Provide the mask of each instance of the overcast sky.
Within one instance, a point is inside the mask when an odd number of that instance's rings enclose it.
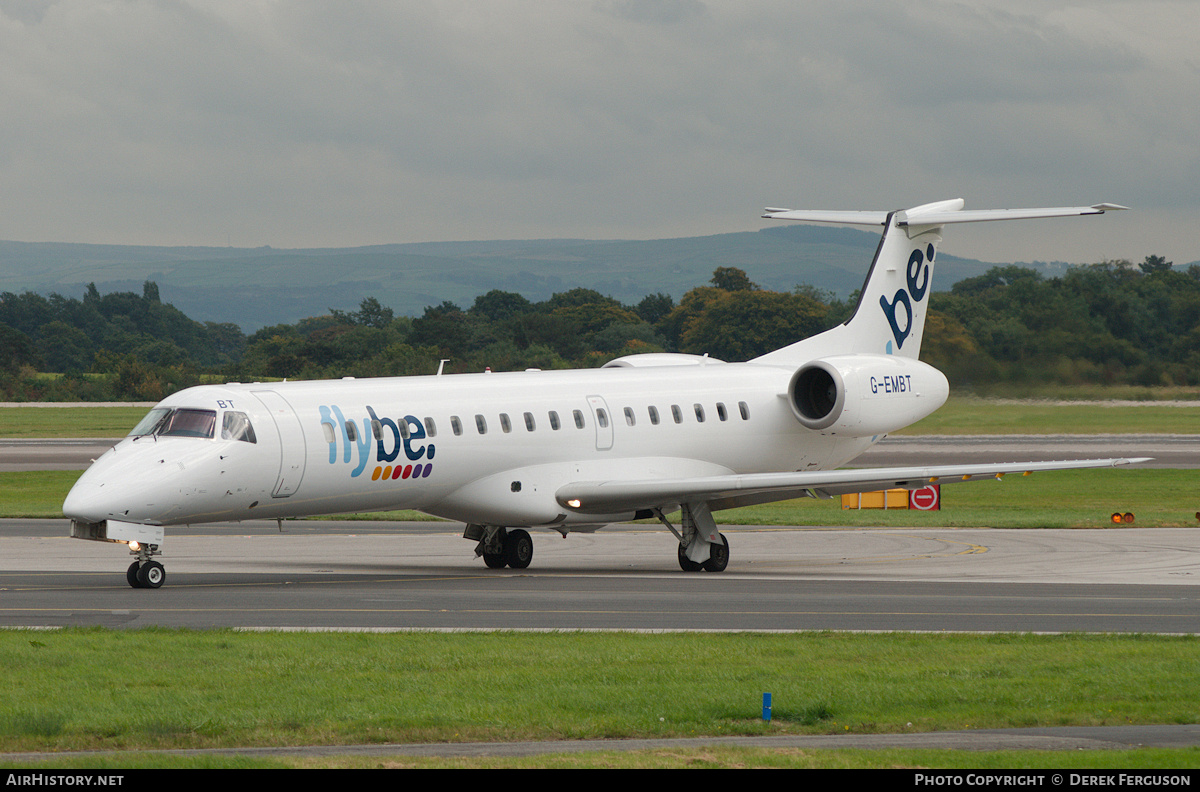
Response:
[[[1063,260],[1078,263],[1159,253],[1180,264],[1200,259],[1200,1],[1009,0],[792,1],[724,0],[0,0],[0,238],[9,240],[296,247],[497,238],[660,238],[758,229],[762,208],[893,209],[959,196],[975,209],[1119,202],[1136,210],[1099,217],[953,227],[944,250],[986,260]]]

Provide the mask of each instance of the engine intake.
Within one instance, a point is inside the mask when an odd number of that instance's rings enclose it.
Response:
[[[793,377],[789,390],[792,406],[799,421],[808,428],[816,430],[824,429],[835,423],[842,413],[846,394],[844,382],[838,369],[823,361],[815,361],[798,370]]]

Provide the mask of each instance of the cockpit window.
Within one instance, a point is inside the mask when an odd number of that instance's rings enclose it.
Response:
[[[215,410],[177,409],[167,416],[156,434],[160,436],[175,436],[205,438],[213,438],[216,416]]]
[[[226,411],[223,416],[222,431],[221,435],[222,439],[229,439],[251,443],[256,443],[256,437],[252,426],[246,414],[241,412],[231,411]]]
[[[154,408],[131,430],[128,436],[133,437],[144,436],[154,434],[159,425],[163,420],[171,411],[169,408]]]
[[[130,433],[129,437],[138,437],[147,435],[206,438],[213,439],[216,420],[216,410],[153,408]]]

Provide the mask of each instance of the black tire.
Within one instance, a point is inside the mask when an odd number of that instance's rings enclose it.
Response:
[[[134,561],[127,570],[127,580],[130,586],[134,588],[141,588],[142,586],[138,579],[138,575],[140,567],[139,562]]]
[[[488,568],[497,569],[504,568],[508,562],[504,553],[492,554],[494,553],[483,553],[483,557],[485,564]]]
[[[149,561],[141,566],[137,574],[137,578],[141,588],[145,588],[156,589],[161,587],[165,581],[165,570],[162,565],[157,562]]]
[[[710,558],[703,565],[704,570],[710,572],[721,572],[726,569],[729,559],[729,542],[723,534],[718,534],[719,539],[721,540],[720,544],[714,543],[710,545]]]
[[[678,562],[682,570],[686,572],[698,572],[702,570],[703,566],[690,560],[687,556],[685,545],[678,545]]]
[[[533,555],[533,545],[532,540],[528,532],[522,529],[517,529],[509,532],[505,540],[505,550],[508,566],[514,569],[524,569],[530,565]]]

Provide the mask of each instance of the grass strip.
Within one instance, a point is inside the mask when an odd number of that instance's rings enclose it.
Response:
[[[732,747],[722,746],[576,752],[555,751],[551,742],[546,753],[512,758],[491,756],[423,757],[401,755],[353,756],[323,755],[315,757],[259,757],[131,752],[54,757],[43,761],[9,765],[0,759],[0,769],[82,769],[96,771],[143,769],[873,769],[883,770],[940,768],[980,771],[994,770],[1053,769],[1089,771],[1142,769],[1193,771],[1200,762],[1200,748],[1085,751],[978,751],[918,749],[837,749]],[[1140,777],[1137,770],[1127,773],[1132,777]]]
[[[1142,723],[1192,723],[1200,706],[1200,689],[1194,684],[1198,641],[1196,637],[1117,635],[967,635],[820,633],[777,634],[481,633],[256,633],[151,629],[133,631],[80,628],[48,632],[0,631],[0,661],[15,683],[0,689],[0,751],[173,748],[790,734],[893,733],[984,728]],[[761,720],[762,693],[773,693],[773,720]]]
[[[33,407],[21,406],[0,408],[0,437],[18,439],[63,438],[123,438],[148,412],[148,407],[136,406],[107,406]]]
[[[1196,526],[1200,503],[1197,471],[1124,468],[1046,472],[1033,475],[946,485],[942,490],[942,511],[930,512],[902,510],[842,510],[839,500],[800,499],[718,512],[715,517],[722,524],[877,527],[1115,528],[1110,521],[1112,512],[1134,513],[1134,527],[1173,527]],[[81,473],[77,471],[0,472],[0,517],[39,518],[62,518],[61,505],[68,491]],[[341,519],[366,520],[431,520],[419,512],[403,511],[336,516]]]

